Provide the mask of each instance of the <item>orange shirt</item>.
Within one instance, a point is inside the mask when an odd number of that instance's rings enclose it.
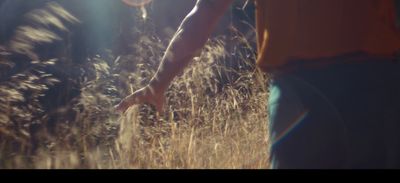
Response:
[[[278,68],[297,58],[302,59],[310,59],[329,57],[354,52],[361,51],[376,55],[393,55],[396,51],[400,50],[400,31],[396,28],[394,0],[256,0],[256,6],[257,10],[256,14],[257,22],[258,46],[259,55],[257,63],[265,71]]]

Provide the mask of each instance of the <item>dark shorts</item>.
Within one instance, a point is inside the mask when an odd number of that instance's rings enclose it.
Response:
[[[360,54],[357,59],[361,58],[362,62],[346,62],[346,64],[339,64],[340,60],[346,60],[350,58],[336,57],[338,63],[325,68],[315,69],[301,69],[297,71],[277,76],[272,80],[270,88],[269,109],[271,142],[271,159],[273,168],[313,168],[400,168],[400,62],[394,59],[371,58]]]

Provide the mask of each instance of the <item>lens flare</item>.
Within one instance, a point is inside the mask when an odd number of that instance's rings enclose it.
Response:
[[[151,2],[153,0],[122,0],[122,2],[129,6],[134,7],[140,7],[145,5]]]

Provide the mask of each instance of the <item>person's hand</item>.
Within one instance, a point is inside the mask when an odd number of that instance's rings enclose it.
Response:
[[[118,112],[123,113],[130,107],[137,104],[139,105],[142,104],[148,104],[154,106],[159,114],[162,114],[164,102],[164,92],[154,90],[154,89],[149,86],[143,88],[138,90],[124,99],[117,105],[115,106],[115,110]]]

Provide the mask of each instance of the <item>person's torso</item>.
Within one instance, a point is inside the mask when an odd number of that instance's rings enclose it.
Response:
[[[302,59],[311,59],[329,57],[359,51],[366,52],[373,55],[392,55],[400,49],[400,30],[396,28],[394,0],[288,0],[256,0],[257,12],[257,27],[259,52],[258,65],[264,70],[270,70],[282,67],[291,60]]]

